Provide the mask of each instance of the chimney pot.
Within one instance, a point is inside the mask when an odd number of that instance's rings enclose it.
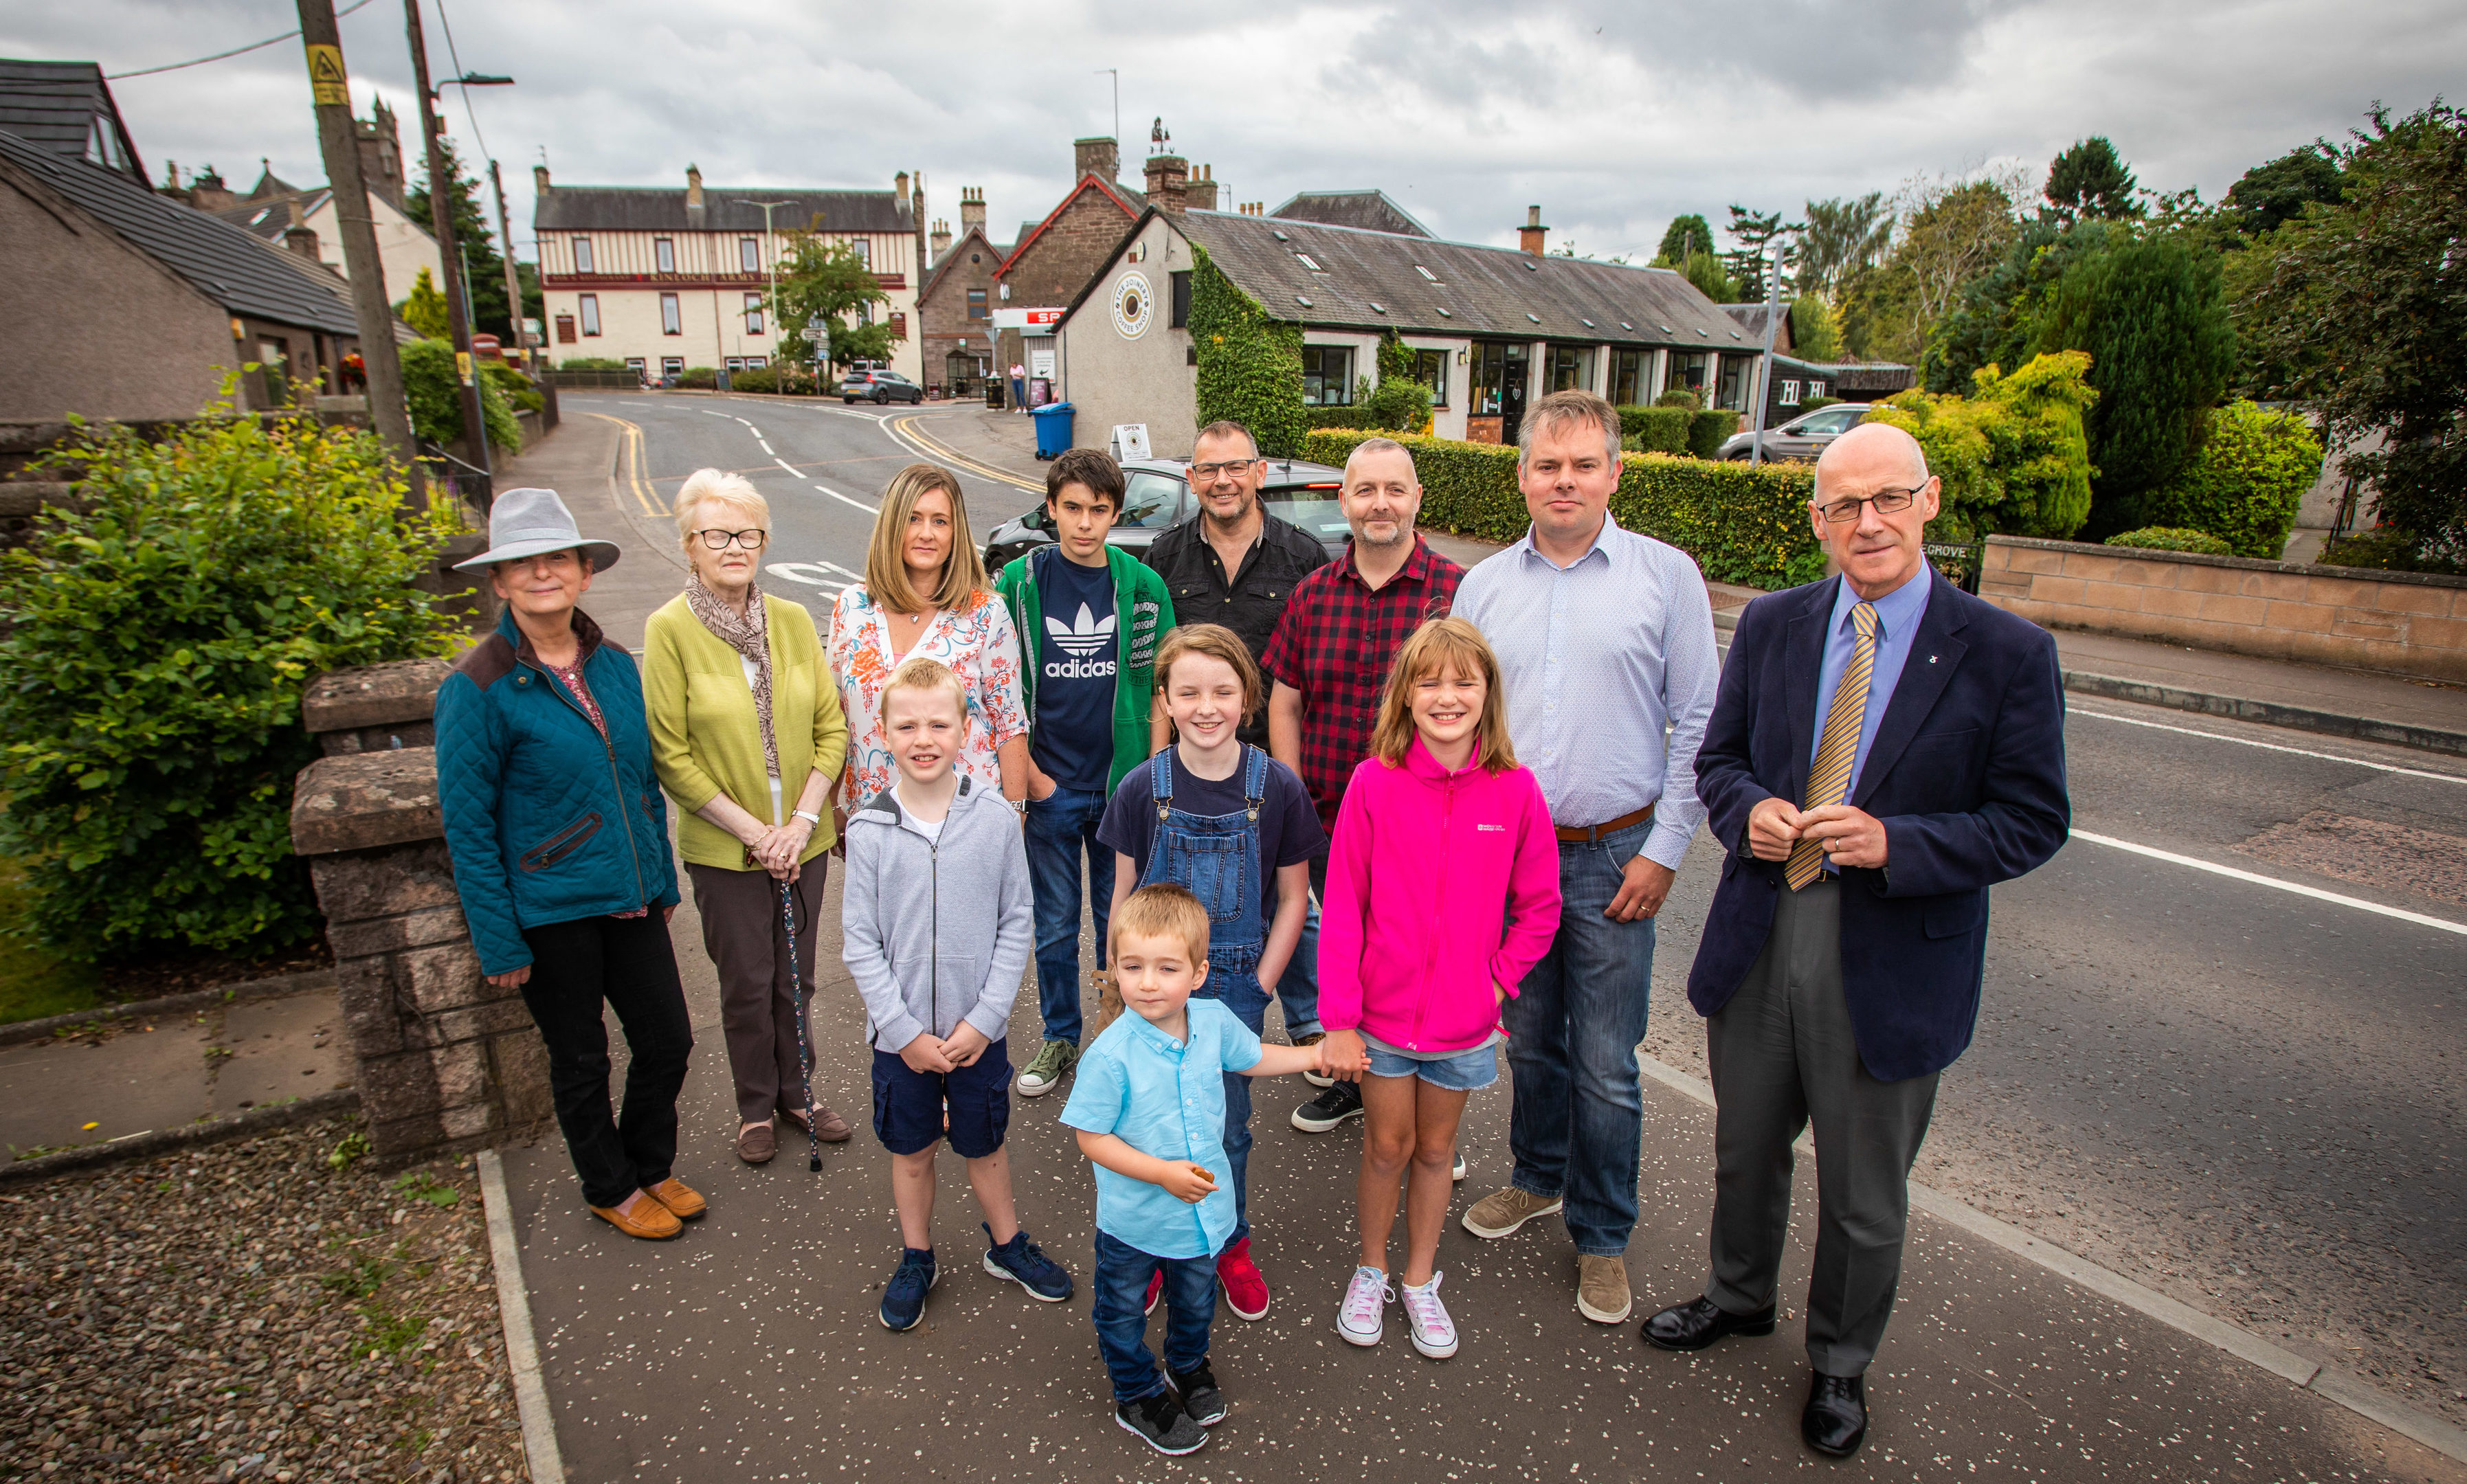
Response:
[[[551,177],[549,169],[545,164],[533,167],[533,171],[536,193],[545,194],[551,190]]]
[[[1539,205],[1528,206],[1528,214],[1527,222],[1519,231],[1521,250],[1532,256],[1545,256],[1547,246],[1546,236],[1549,228],[1541,222]]]
[[[988,214],[983,188],[965,188],[962,192],[960,210],[961,233],[964,234],[971,229],[983,229]]]

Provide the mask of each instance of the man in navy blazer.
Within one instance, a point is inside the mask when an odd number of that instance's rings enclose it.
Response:
[[[1931,1115],[1938,1074],[1967,1047],[1976,1023],[1988,926],[1988,888],[2043,865],[2067,839],[2070,818],[2063,748],[2064,700],[2052,638],[2032,624],[1958,591],[1927,567],[1920,541],[1940,498],[1917,442],[1901,429],[1870,422],[1839,438],[1819,460],[1811,519],[1842,576],[1754,600],[1739,620],[1696,768],[1709,829],[1726,848],[1722,875],[1687,982],[1691,1004],[1708,1019],[1709,1064],[1718,1105],[1710,1278],[1702,1296],[1646,1320],[1643,1338],[1662,1349],[1699,1350],[1731,1334],[1771,1334],[1791,1194],[1794,1140],[1812,1121],[1819,1163],[1819,1225],[1805,1334],[1814,1380],[1801,1422],[1804,1440],[1829,1457],[1854,1453],[1867,1428],[1863,1377],[1882,1339],[1897,1285],[1908,1209],[1908,1175]]]

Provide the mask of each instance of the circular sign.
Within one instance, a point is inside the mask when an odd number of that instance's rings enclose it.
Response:
[[[1139,272],[1128,272],[1118,281],[1113,299],[1113,321],[1118,333],[1127,339],[1135,339],[1143,334],[1153,319],[1153,297],[1148,281]]]

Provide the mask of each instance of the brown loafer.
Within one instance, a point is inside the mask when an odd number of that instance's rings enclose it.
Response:
[[[684,1228],[677,1216],[663,1203],[646,1195],[643,1200],[634,1203],[631,1213],[620,1208],[590,1206],[591,1213],[605,1221],[626,1235],[644,1240],[668,1240],[679,1235]]]
[[[827,1106],[817,1103],[816,1108],[816,1136],[821,1142],[837,1144],[848,1141],[852,1135],[853,1130],[847,1120]],[[803,1110],[782,1105],[779,1111],[781,1118],[797,1127],[800,1133],[806,1131]]]
[[[681,1220],[690,1220],[702,1215],[709,1209],[706,1199],[679,1180],[672,1177],[647,1188],[648,1195]]]
[[[736,1139],[736,1151],[740,1158],[748,1164],[758,1165],[768,1162],[776,1155],[777,1143],[775,1132],[771,1124],[765,1123],[744,1128]]]

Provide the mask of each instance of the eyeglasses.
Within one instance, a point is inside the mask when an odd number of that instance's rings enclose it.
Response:
[[[738,545],[750,551],[758,551],[767,544],[767,530],[757,528],[737,531],[715,529],[706,529],[696,532],[707,548],[715,551],[724,550],[732,544]]]
[[[1872,505],[1878,514],[1893,514],[1909,507],[1917,494],[1924,489],[1925,485],[1905,489],[1888,489],[1867,497],[1844,499],[1831,502],[1821,507],[1821,513],[1828,524],[1853,524],[1862,518],[1862,506]]]
[[[1217,462],[1196,462],[1189,465],[1188,472],[1192,479],[1200,481],[1212,480],[1221,472],[1237,477],[1244,475],[1255,465],[1265,461],[1256,458],[1222,461]]]

